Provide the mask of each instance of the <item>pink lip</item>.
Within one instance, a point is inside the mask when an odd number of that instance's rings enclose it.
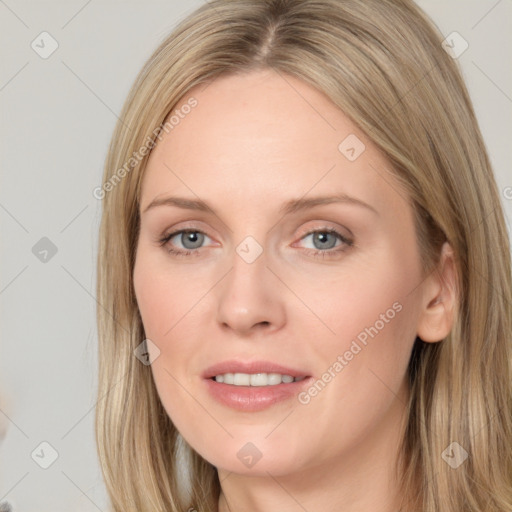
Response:
[[[313,379],[307,372],[286,367],[266,361],[257,361],[246,363],[238,361],[226,361],[210,367],[202,374],[207,390],[215,400],[233,409],[246,412],[253,412],[260,411],[280,402],[297,396],[300,391],[308,387]],[[217,382],[212,377],[227,373],[276,373],[298,377],[307,377],[300,381],[289,383],[284,383],[271,386],[236,386]]]
[[[277,403],[297,396],[302,390],[311,385],[312,376],[296,382],[263,387],[253,386],[237,386],[219,383],[212,379],[203,379],[211,396],[219,402],[233,409],[246,412],[254,412],[263,410]]]

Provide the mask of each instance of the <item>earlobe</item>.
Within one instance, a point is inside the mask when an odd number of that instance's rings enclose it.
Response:
[[[417,336],[425,342],[438,342],[443,340],[451,331],[454,321],[458,296],[457,275],[454,252],[449,243],[445,242],[442,248],[439,264],[426,280],[424,284],[424,302],[419,319],[417,331]]]

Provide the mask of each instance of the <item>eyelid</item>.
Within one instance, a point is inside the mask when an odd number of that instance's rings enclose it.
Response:
[[[204,231],[200,229],[189,227],[185,227],[170,231],[170,232],[158,237],[157,241],[163,244],[169,241],[176,236],[185,233],[199,233],[212,240],[212,237],[210,236]],[[198,249],[193,249],[196,250]]]
[[[336,225],[338,226],[329,225],[324,223],[318,226],[309,227],[302,230],[299,236],[300,239],[312,233],[321,232],[336,232],[345,239],[350,240],[354,238],[353,234],[347,227]],[[347,231],[347,234],[344,234],[343,231]]]
[[[158,241],[171,235],[175,236],[177,234],[184,232],[196,232],[201,233],[212,239],[215,238],[208,234],[209,228],[202,228],[201,225],[206,224],[198,220],[189,220],[191,221],[178,222],[169,228],[164,229],[159,231],[161,234],[155,239]]]

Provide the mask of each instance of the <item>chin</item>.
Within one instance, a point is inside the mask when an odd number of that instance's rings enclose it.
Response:
[[[286,475],[298,471],[299,469],[296,449],[293,453],[283,450],[282,445],[278,446],[268,441],[264,442],[256,442],[247,441],[241,442],[231,440],[231,442],[222,446],[221,450],[205,454],[201,454],[204,458],[218,469],[232,473],[255,476],[261,476],[268,477],[269,473],[274,476]]]

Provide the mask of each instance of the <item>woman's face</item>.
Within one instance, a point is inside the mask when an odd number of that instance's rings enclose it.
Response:
[[[225,76],[191,91],[181,102],[172,128],[152,151],[144,177],[141,198],[141,227],[134,272],[135,291],[153,361],[151,368],[160,399],[173,423],[192,447],[216,467],[238,473],[285,475],[341,458],[354,461],[365,450],[385,445],[404,413],[407,396],[406,371],[425,297],[412,211],[405,194],[390,174],[388,162],[354,124],[321,93],[298,79],[266,70],[238,76]],[[282,374],[305,379],[288,383]]]

